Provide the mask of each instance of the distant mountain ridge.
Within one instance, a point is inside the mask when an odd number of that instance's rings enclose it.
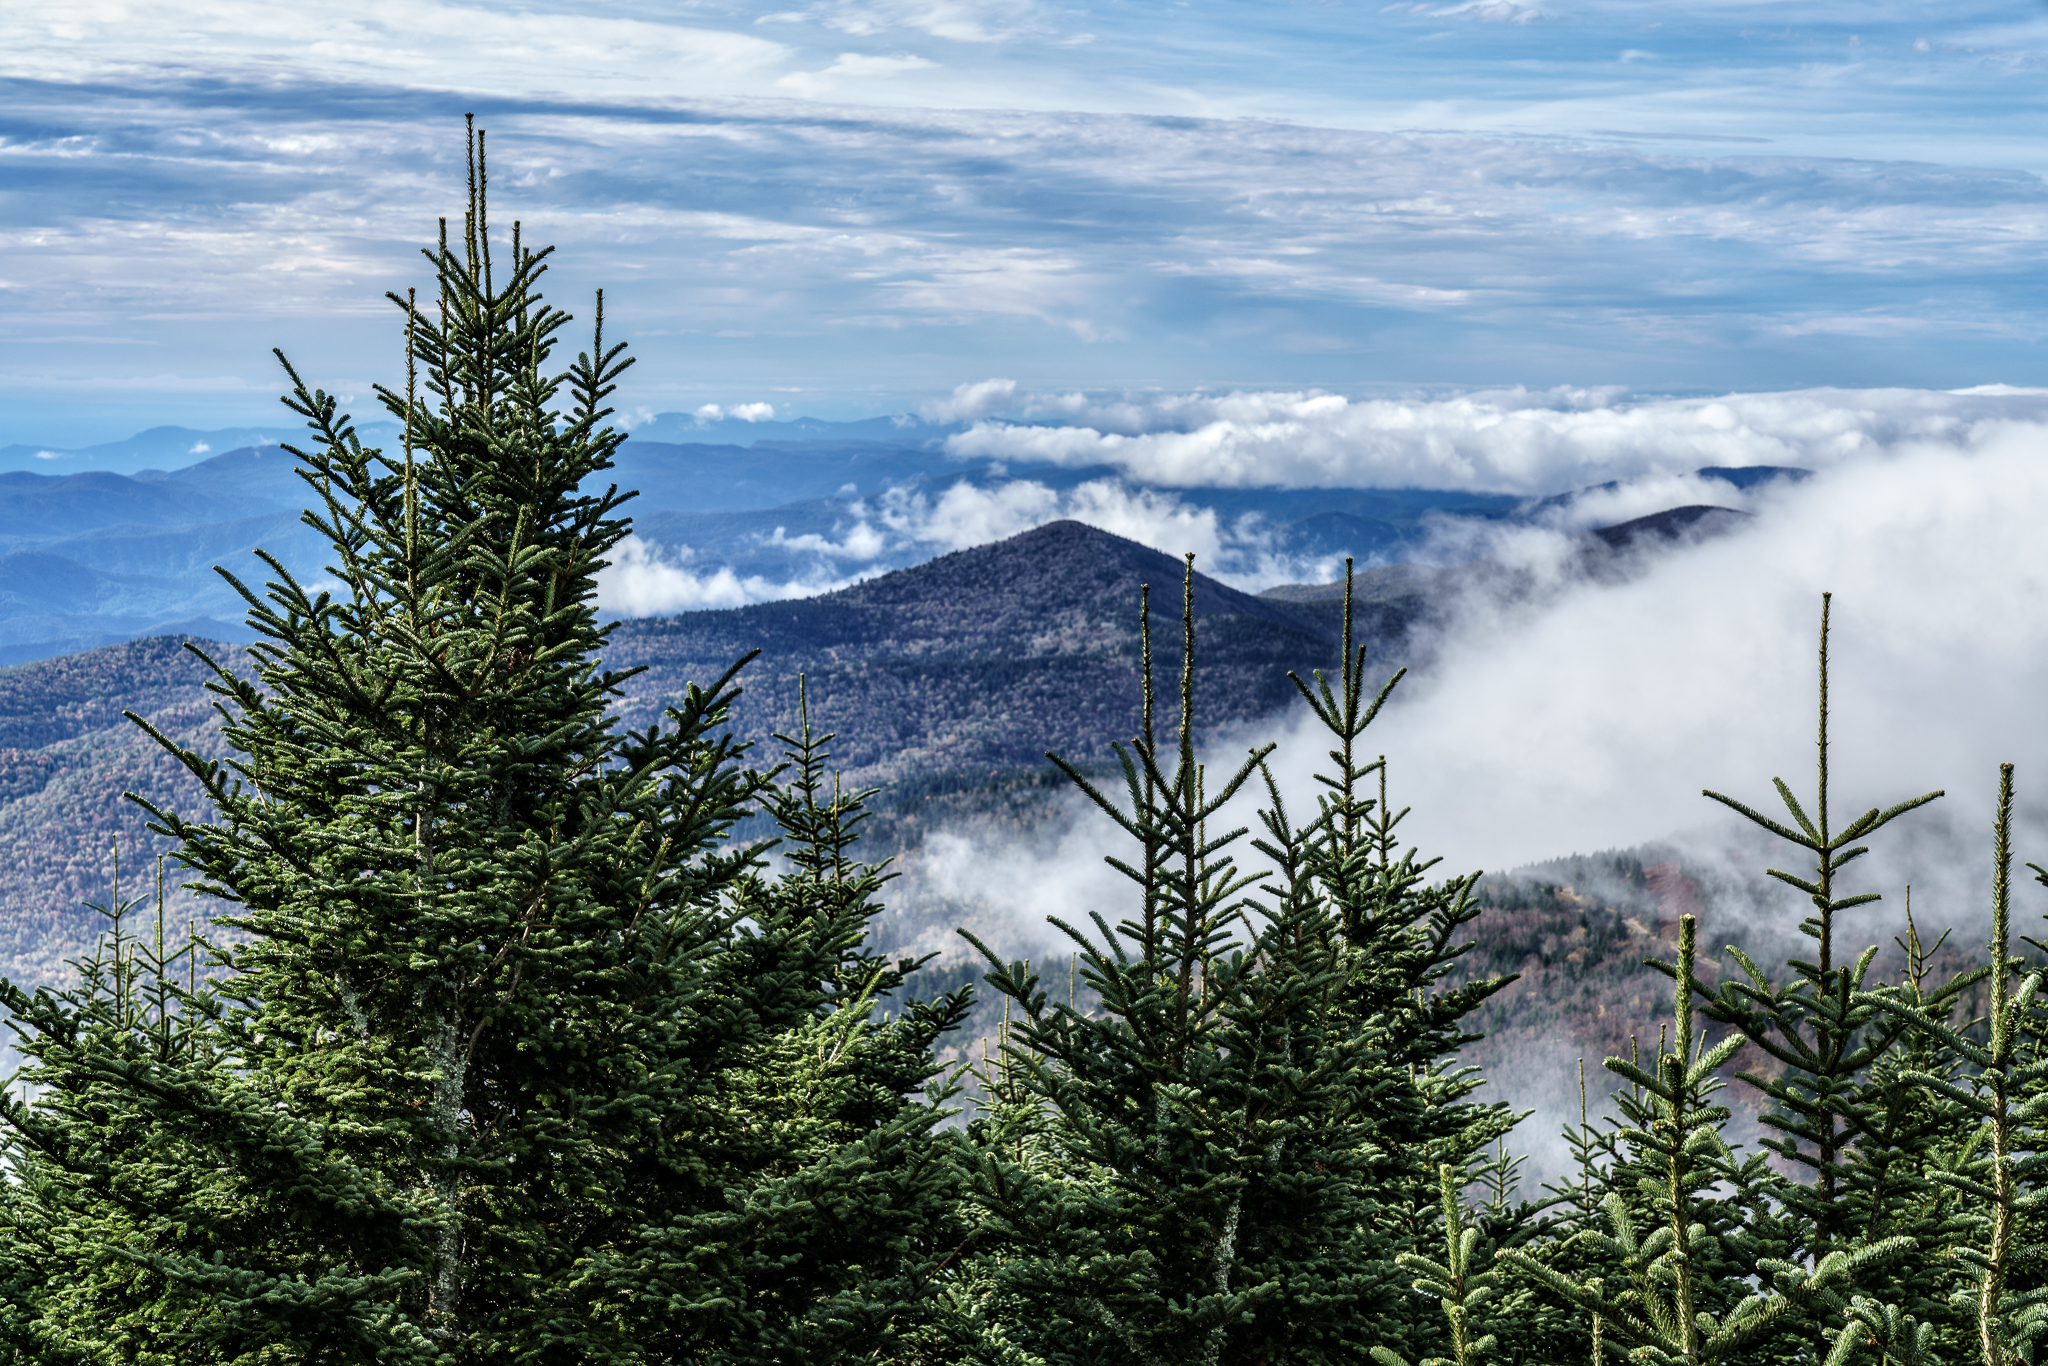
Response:
[[[1170,728],[1181,666],[1182,560],[1076,521],[1056,521],[993,544],[955,552],[818,597],[615,623],[604,656],[610,667],[638,667],[615,706],[621,723],[646,726],[692,682],[707,682],[752,651],[733,725],[773,762],[772,734],[795,732],[801,679],[815,729],[837,733],[833,759],[851,785],[880,785],[889,839],[913,839],[920,822],[905,806],[920,793],[988,804],[972,794],[1021,785],[1033,789],[1015,810],[1042,809],[1047,749],[1083,765],[1096,765],[1141,729],[1140,587],[1149,584],[1155,683]],[[188,642],[229,663],[241,657],[236,644],[156,636],[0,670],[0,974],[42,981],[90,930],[77,905],[106,894],[112,838],[137,839],[143,821],[119,796],[130,788],[191,811],[200,801],[191,779],[121,715],[131,709],[189,745],[217,752],[220,743],[201,667]],[[1297,696],[1288,676],[1335,665],[1342,631],[1340,584],[1252,596],[1198,573],[1194,581],[1199,736],[1211,742],[1289,707]],[[1402,564],[1358,575],[1353,627],[1377,672],[1426,661],[1434,624],[1458,595],[1500,573],[1480,564],[1446,569]],[[31,551],[0,557],[0,605],[37,587],[8,576],[56,573]],[[101,545],[146,541],[153,533],[129,527]],[[249,531],[276,534],[291,515],[279,514]],[[127,857],[138,870],[152,845],[142,840]]]
[[[1204,569],[1246,576],[1326,575],[1348,554],[1365,566],[1426,558],[1436,524],[1445,518],[1485,521],[1530,516],[1531,504],[1508,495],[1413,489],[1151,489],[1111,468],[953,460],[942,447],[952,427],[903,416],[837,423],[806,418],[754,421],[670,414],[636,426],[619,449],[615,466],[590,482],[637,492],[624,510],[634,519],[640,563],[682,573],[653,574],[612,604],[630,614],[749,599],[794,599],[837,584],[915,565],[956,544],[991,510],[998,525],[1028,505],[1041,518],[1098,505],[1202,521],[1231,557]],[[287,427],[203,432],[169,426],[68,455],[12,448],[32,468],[0,473],[0,665],[176,630],[243,638],[242,603],[213,566],[260,584],[270,573],[251,553],[261,546],[307,583],[322,580],[330,551],[323,538],[301,524],[299,511],[313,496],[278,440],[304,440]],[[1735,486],[1800,474],[1773,469],[1699,471]],[[364,439],[391,447],[399,434],[387,421],[362,426]],[[221,451],[229,438],[249,438],[252,444]]]
[[[270,572],[250,553],[260,545],[306,582],[321,579],[329,555],[325,540],[301,524],[299,510],[313,497],[290,454],[274,442],[196,456],[181,443],[207,434],[167,427],[116,445],[132,460],[181,450],[191,457],[175,467],[116,471],[42,462],[34,469],[0,473],[0,665],[173,630],[198,630],[242,639],[240,598],[212,571],[216,564],[259,584]],[[950,460],[916,423],[828,424],[802,419],[787,423],[673,423],[677,434],[715,436],[734,426],[761,429],[753,446],[653,441],[645,427],[622,443],[614,468],[592,478],[593,492],[610,483],[637,493],[625,508],[649,553],[707,576],[729,570],[733,589],[754,597],[787,597],[926,561],[956,533],[926,526],[949,491],[965,483],[989,497],[1019,477],[1060,496],[1089,481],[1121,479],[1110,467],[1014,466]],[[1168,495],[1184,507],[1245,529],[1264,553],[1301,558],[1397,558],[1423,538],[1428,516],[1496,516],[1516,500],[1495,495],[1399,490],[1187,490]],[[370,427],[364,436],[389,443],[397,433]],[[864,437],[908,432],[897,444],[850,437]]]
[[[1140,584],[1150,584],[1154,665],[1161,696],[1176,695],[1180,655],[1183,561],[1078,522],[1062,521],[814,598],[621,622],[605,654],[608,664],[646,668],[628,687],[619,711],[631,725],[648,723],[691,680],[702,681],[749,651],[760,650],[735,717],[740,734],[756,741],[797,724],[798,678],[804,679],[815,725],[838,732],[837,759],[862,784],[943,770],[982,772],[1039,767],[1048,748],[1085,763],[1106,757],[1110,742],[1135,736],[1140,725],[1139,608]],[[1295,693],[1286,675],[1335,664],[1338,613],[1263,600],[1198,574],[1195,580],[1199,715],[1211,730],[1249,720],[1285,706]],[[1371,607],[1358,614],[1361,638],[1398,642],[1410,620],[1398,609]]]
[[[56,446],[16,443],[0,446],[0,469],[67,474],[88,469],[128,474],[151,470],[176,470],[213,454],[251,447],[274,447],[283,442],[303,445],[307,433],[296,418],[286,416],[274,424],[203,430],[171,425],[155,427],[120,440],[77,446]],[[912,447],[928,445],[964,428],[965,423],[937,424],[909,414],[843,421],[801,417],[785,420],[770,418],[706,417],[669,411],[632,424],[628,437],[646,442],[719,445],[745,448],[764,443],[850,442]],[[358,416],[357,430],[367,444],[393,444],[399,439],[399,428],[378,407]]]
[[[1658,512],[1617,524],[1594,529],[1590,534],[1612,549],[1619,551],[1652,547],[1682,541],[1696,541],[1728,533],[1753,520],[1752,513],[1711,505],[1687,505]]]
[[[735,728],[754,741],[796,726],[798,677],[806,677],[813,725],[840,735],[833,749],[850,782],[887,784],[947,773],[988,777],[1045,770],[1045,749],[1093,763],[1139,730],[1139,584],[1152,584],[1155,665],[1162,697],[1177,696],[1183,561],[1076,522],[1060,522],[813,599],[618,623],[604,656],[611,667],[644,666],[617,705],[623,723],[646,725],[691,682],[707,682],[751,650],[764,652],[745,672]],[[130,841],[127,859],[140,876],[150,842],[136,842],[143,820],[119,795],[130,788],[190,810],[200,803],[196,786],[121,714],[132,709],[188,744],[218,751],[204,668],[185,647],[190,643],[233,665],[240,646],[159,636],[0,670],[0,975],[40,979],[90,931],[77,905],[106,894],[113,837]],[[1270,603],[1198,575],[1195,586],[1201,711],[1210,732],[1269,713],[1293,695],[1285,674],[1334,663],[1335,614]],[[1398,641],[1399,613],[1363,613],[1360,631]]]

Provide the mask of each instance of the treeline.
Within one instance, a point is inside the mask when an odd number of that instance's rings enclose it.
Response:
[[[434,251],[436,298],[403,297],[408,381],[379,397],[406,433],[399,451],[365,449],[331,397],[291,376],[290,404],[311,426],[309,524],[332,542],[337,590],[276,579],[244,594],[260,637],[254,675],[217,670],[227,761],[138,721],[199,782],[209,817],[143,802],[192,881],[224,906],[215,940],[185,938],[131,899],[65,992],[0,987],[27,1064],[1,1105],[9,1178],[0,1184],[0,1361],[48,1363],[1128,1363],[1811,1363],[2032,1362],[2043,1323],[2048,1011],[2012,923],[2011,769],[2001,777],[1992,943],[1978,967],[1937,981],[1916,928],[1898,981],[1878,981],[1843,915],[1874,898],[1843,881],[1867,838],[1937,793],[1834,823],[1827,791],[1825,608],[1819,789],[1806,803],[1778,783],[1785,818],[1720,799],[1813,857],[1811,869],[1772,873],[1811,903],[1809,956],[1705,978],[1691,917],[1680,923],[1669,1019],[1634,1055],[1607,1061],[1624,1085],[1611,1118],[1571,1129],[1577,1175],[1534,1197],[1518,1193],[1513,1112],[1474,1098],[1472,1013],[1511,980],[1460,970],[1481,916],[1474,875],[1446,877],[1404,841],[1367,733],[1386,699],[1349,636],[1335,676],[1298,680],[1330,743],[1319,793],[1290,808],[1258,750],[1227,772],[1195,758],[1193,608],[1180,604],[1180,697],[1142,697],[1142,730],[1113,771],[1066,771],[1124,830],[1125,909],[1075,908],[1072,976],[987,954],[980,982],[920,995],[920,965],[872,950],[887,872],[860,859],[863,794],[841,791],[807,715],[773,762],[736,744],[726,723],[746,660],[639,732],[613,724],[623,674],[601,668],[594,578],[628,530],[620,495],[576,491],[617,449],[604,402],[629,361],[602,334],[561,373],[547,367],[566,316],[539,297],[545,252],[491,246],[478,134],[467,215]],[[1000,1045],[963,1073],[932,1060],[980,988],[1006,1004]],[[1726,1141],[1725,1070],[1746,1043],[1771,1134],[1754,1153]],[[1227,803],[1262,793],[1256,829],[1222,828]],[[779,844],[734,838],[765,811]]]

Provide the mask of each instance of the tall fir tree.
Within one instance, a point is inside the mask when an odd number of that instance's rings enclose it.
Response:
[[[1946,1102],[1963,1120],[1951,1128],[1974,1132],[1954,1161],[1928,1174],[1928,1182],[1961,1198],[1960,1236],[1950,1241],[1951,1269],[1964,1283],[1956,1297],[1973,1321],[1976,1353],[1985,1366],[2006,1366],[2035,1359],[2036,1342],[2048,1333],[2048,1289],[2038,1271],[2046,1249],[2025,1234],[2037,1236],[2048,1201],[2048,1050],[2048,1018],[2035,1001],[2048,977],[2039,966],[2027,972],[2013,950],[2011,923],[2012,832],[2014,765],[2001,765],[1993,838],[1992,920],[1989,947],[1991,997],[1984,1038],[1954,1029],[1941,1006],[1890,993],[1867,993],[1859,1003],[1882,1011],[1926,1040],[1934,1056],[1959,1059],[1970,1068],[1966,1077],[1947,1067],[1907,1066],[1897,1080]]]
[[[1872,979],[1878,944],[1844,953],[1846,913],[1882,900],[1878,891],[1849,892],[1843,885],[1845,869],[1870,851],[1866,842],[1899,818],[1942,797],[1937,790],[1839,821],[1832,804],[1829,655],[1833,594],[1822,594],[1818,652],[1818,714],[1814,795],[1804,804],[1781,778],[1772,781],[1787,818],[1778,820],[1739,800],[1710,790],[1703,794],[1813,858],[1810,873],[1769,869],[1768,876],[1797,890],[1812,908],[1797,927],[1814,945],[1813,958],[1787,960],[1776,978],[1736,944],[1728,947],[1738,969],[1714,987],[1692,978],[1701,1013],[1745,1039],[1766,1064],[1738,1075],[1767,1101],[1761,1122],[1773,1132],[1761,1142],[1779,1162],[1757,1172],[1776,1256],[1814,1261],[1900,1236],[1938,1246],[1951,1230],[1956,1205],[1929,1176],[1940,1164],[1941,1133],[1956,1120],[1943,1099],[1903,1076],[1909,1026],[1880,1004],[1887,999],[1945,1014],[1989,969],[1957,973],[1938,985],[1928,982],[1926,955],[1906,943],[1907,975],[1895,985]],[[1947,1303],[1943,1273],[1932,1260],[1917,1257],[1891,1261],[1871,1284],[1873,1292],[1914,1318],[1954,1330],[1961,1322]],[[1825,1352],[1842,1329],[1840,1320],[1823,1316],[1807,1326],[1814,1352]],[[1676,963],[1652,963],[1665,974],[1678,975]]]
[[[934,1277],[961,1240],[953,1163],[926,1087],[933,1039],[965,1010],[961,998],[880,1015],[914,964],[881,961],[863,946],[879,872],[850,859],[859,802],[824,798],[822,745],[806,729],[790,741],[795,785],[749,767],[727,724],[739,664],[635,733],[610,712],[626,674],[604,669],[595,577],[628,529],[621,493],[598,482],[621,440],[603,404],[629,361],[605,340],[600,294],[590,348],[559,373],[550,358],[568,318],[538,292],[548,253],[493,234],[482,132],[471,132],[468,212],[428,255],[439,286],[429,308],[403,296],[408,380],[380,397],[405,434],[399,453],[366,448],[332,397],[286,372],[315,442],[297,456],[318,499],[306,520],[333,544],[335,591],[304,585],[273,558],[267,592],[248,590],[254,673],[215,664],[227,762],[177,748],[218,813],[210,820],[149,808],[205,891],[227,903],[210,982],[137,981],[118,958],[64,993],[5,991],[39,1095],[6,1103],[12,1204],[60,1291],[14,1304],[55,1360],[406,1363],[822,1362],[944,1353]],[[797,841],[792,871],[770,877],[759,849],[731,842],[734,822],[765,800]]]
[[[1312,818],[1296,822],[1257,749],[1225,781],[1211,784],[1196,757],[1192,557],[1183,599],[1179,723],[1171,751],[1157,740],[1146,624],[1144,732],[1121,756],[1121,802],[1055,759],[1132,840],[1134,856],[1108,860],[1133,884],[1133,913],[1115,923],[1092,912],[1092,931],[1055,920],[1074,941],[1095,1008],[1056,1001],[1026,964],[989,959],[988,981],[1016,1010],[994,1081],[993,1112],[970,1129],[977,1160],[974,1197],[988,1217],[969,1304],[995,1360],[1244,1363],[1358,1360],[1376,1344],[1423,1351],[1442,1344],[1447,1322],[1395,1260],[1434,1234],[1441,1164],[1460,1172],[1513,1121],[1503,1108],[1465,1101],[1474,1081],[1436,1068],[1463,1039],[1459,1019],[1504,982],[1442,986],[1460,949],[1453,937],[1475,914],[1468,878],[1424,888],[1425,862],[1394,850],[1393,823],[1362,789],[1376,768],[1358,759],[1357,743],[1392,688],[1368,689],[1364,653],[1347,640],[1338,686],[1319,678],[1311,695],[1336,744],[1336,769]],[[1244,873],[1229,849],[1249,831],[1211,829],[1230,799],[1257,778],[1267,795],[1256,846],[1271,876]]]

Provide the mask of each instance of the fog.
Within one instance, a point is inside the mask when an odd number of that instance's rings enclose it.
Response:
[[[848,500],[831,534],[790,534],[782,526],[754,537],[755,545],[787,553],[786,575],[743,574],[692,546],[660,543],[629,535],[598,578],[600,607],[630,617],[733,606],[825,593],[941,554],[1006,539],[1054,520],[1073,519],[1147,545],[1195,552],[1209,576],[1254,593],[1281,583],[1321,581],[1341,570],[1342,556],[1290,554],[1279,544],[1279,527],[1255,512],[1229,517],[1177,494],[1104,477],[1059,490],[1037,480],[1010,478],[981,485],[962,480],[937,490],[898,485],[870,498]],[[1447,540],[1443,553],[1457,553]]]
[[[1833,793],[1837,811],[1854,812],[1943,787],[1951,823],[1984,826],[2000,760],[2018,762],[2025,813],[2038,821],[2044,720],[2040,704],[2048,677],[2048,570],[2048,447],[2039,428],[2013,425],[1971,449],[1914,445],[1774,488],[1756,503],[1757,518],[1731,534],[1658,558],[1618,585],[1565,582],[1542,604],[1469,599],[1427,673],[1414,679],[1377,729],[1420,842],[1461,866],[1503,867],[1568,851],[1627,845],[1694,827],[1713,814],[1702,787],[1765,802],[1772,775],[1810,789],[1816,724],[1816,651],[1821,593],[1834,593],[1831,652]],[[1493,548],[1500,557],[1562,574],[1561,538],[1517,530]]]
[[[1582,484],[1680,473],[1703,466],[1773,464],[1826,468],[1921,443],[1974,447],[2003,423],[2040,423],[2048,409],[2048,391],[1993,385],[1950,391],[1919,389],[1820,389],[1683,398],[1638,397],[1620,389],[1481,390],[1445,398],[1366,399],[1319,391],[1150,394],[1112,400],[1081,394],[1023,394],[1000,380],[956,390],[955,415],[977,415],[995,403],[1012,406],[1016,420],[984,418],[946,444],[960,458],[1046,461],[1078,466],[1111,465],[1141,482],[1186,487],[1411,487],[1544,494]]]
[[[1756,517],[1730,534],[1646,558],[1629,577],[1585,578],[1572,534],[1579,524],[1693,499],[1668,477],[1604,495],[1604,505],[1559,508],[1550,526],[1504,528],[1439,549],[1518,565],[1518,591],[1505,598],[1474,591],[1419,653],[1428,664],[1403,682],[1366,744],[1388,756],[1395,805],[1413,807],[1405,833],[1449,870],[1502,870],[1571,853],[1664,842],[1690,875],[1726,885],[1703,925],[1703,954],[1736,939],[1784,938],[1807,909],[1798,893],[1759,880],[1763,865],[1806,873],[1811,858],[1752,830],[1701,793],[1711,787],[1785,820],[1770,779],[1782,776],[1811,810],[1817,717],[1816,653],[1822,592],[1832,592],[1831,809],[1836,830],[1859,813],[1940,789],[1947,795],[1879,834],[1843,883],[1886,899],[1844,917],[1847,953],[1901,929],[1906,886],[1923,928],[1955,927],[1958,943],[1976,949],[1988,918],[1991,819],[2000,762],[2017,764],[2018,860],[2048,863],[2048,541],[2048,436],[2031,424],[2007,424],[1967,444],[1911,443],[1764,490],[1747,503]],[[1066,952],[1046,914],[1081,923],[1093,908],[1116,920],[1130,898],[1099,856],[1117,847],[1110,824],[1075,801],[1033,835],[966,829],[943,832],[906,856],[902,895],[948,903],[1013,954]],[[1565,1037],[1514,1060],[1506,1099],[1542,1110],[1517,1139],[1554,1175],[1564,1150],[1548,1137],[1577,1110],[1571,1075],[1582,1043]],[[1302,712],[1253,729],[1281,743],[1273,763],[1291,802],[1307,805],[1326,749]],[[2015,890],[2015,932],[2040,934],[2048,893],[2023,872]],[[1204,758],[1219,768],[1258,734],[1215,735]],[[927,946],[942,948],[947,928],[933,923]],[[1652,1033],[1665,1007],[1654,1006],[1641,1022]],[[1596,1101],[1605,1083],[1592,1056]]]
[[[1894,876],[1913,864],[1945,859],[1950,838],[1985,847],[1998,763],[2017,762],[2022,830],[2037,842],[2048,803],[2043,701],[2048,685],[2048,435],[2016,423],[1970,449],[1920,444],[1767,488],[1748,502],[1756,517],[1730,534],[1649,558],[1619,583],[1579,577],[1575,528],[1699,497],[1683,480],[1660,478],[1560,510],[1554,527],[1449,525],[1458,556],[1487,556],[1522,568],[1531,588],[1504,599],[1476,590],[1459,603],[1448,628],[1428,640],[1429,667],[1406,678],[1367,742],[1388,755],[1396,803],[1413,807],[1409,837],[1456,868],[1502,869],[1563,854],[1678,838],[1718,848],[1727,842],[1722,809],[1700,795],[1708,787],[1782,814],[1769,782],[1781,775],[1802,795],[1813,789],[1821,593],[1832,592],[1832,800],[1837,826],[1862,810],[1942,788],[1949,795],[1888,833],[1865,876]],[[934,861],[1043,858],[1059,876],[1004,876],[996,899],[1076,913],[1067,865],[1094,825],[1077,811],[1043,847],[980,848],[968,832],[948,832],[920,856]],[[1254,729],[1281,744],[1273,762],[1287,792],[1305,801],[1324,748],[1302,712]],[[1210,761],[1220,764],[1253,735],[1216,736]]]

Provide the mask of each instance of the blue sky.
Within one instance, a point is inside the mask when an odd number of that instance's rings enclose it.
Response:
[[[454,4],[424,0],[300,8],[249,0],[33,0],[0,16],[0,440],[78,446],[167,421],[206,428],[273,418],[278,344],[322,384],[358,396],[395,370],[397,330],[382,291],[424,281],[415,249],[459,202],[460,115],[473,108],[491,133],[497,214],[560,246],[554,290],[573,305],[600,284],[642,361],[621,399],[644,412],[751,403],[839,418],[905,410],[996,375],[1031,391],[1323,389],[1365,398],[1520,385],[1686,392],[2047,383],[2043,108],[2048,12],[2041,4],[1605,3],[1037,3],[1033,0],[826,0],[813,4]]]

